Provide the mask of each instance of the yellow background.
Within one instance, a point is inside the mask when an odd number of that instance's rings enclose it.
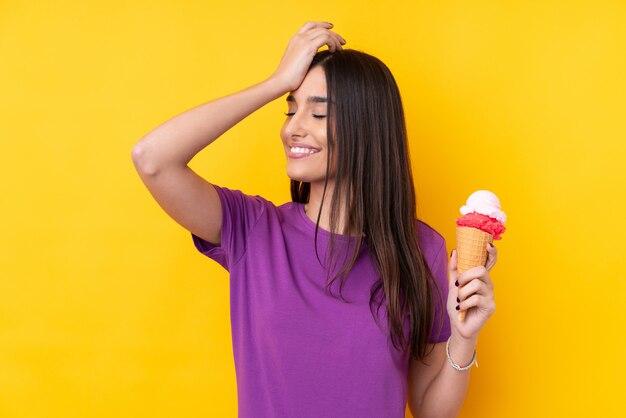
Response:
[[[622,271],[624,226],[626,133],[626,4],[622,1],[514,1],[288,2],[190,2],[136,1],[0,2],[0,108],[2,234],[0,240],[0,417],[236,417],[236,386],[230,331],[227,271],[194,250],[190,234],[167,216],[146,191],[131,162],[131,147],[152,128],[184,110],[259,82],[274,71],[290,38],[307,20],[329,20],[347,41],[346,48],[359,49],[379,57],[391,68],[401,89],[408,122],[420,217],[440,231],[454,248],[454,219],[469,193],[480,188],[496,191],[509,218],[503,241],[497,241],[500,257],[492,273],[498,309],[479,335],[478,358],[461,418],[623,416],[626,286]],[[193,159],[191,167],[213,183],[264,196],[278,204],[290,200],[279,131],[286,109],[282,98],[258,110]]]

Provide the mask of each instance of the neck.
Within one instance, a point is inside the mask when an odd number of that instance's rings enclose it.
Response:
[[[309,202],[304,206],[306,214],[313,222],[317,222],[317,217],[319,213],[322,200],[322,196],[324,189],[324,184],[323,183],[311,183]],[[319,227],[327,231],[330,231],[330,222],[331,202],[333,195],[334,187],[334,183],[329,180],[327,187],[326,194],[324,197],[324,204],[320,218]],[[343,206],[341,206],[340,211],[339,224],[337,228],[341,232],[332,231],[337,234],[355,236],[363,236],[363,234],[359,232],[353,231],[349,234],[344,233],[347,223],[347,214],[344,213]]]

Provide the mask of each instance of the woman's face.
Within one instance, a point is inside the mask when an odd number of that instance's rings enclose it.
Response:
[[[300,86],[289,94],[287,98],[288,115],[281,129],[281,137],[287,157],[286,169],[288,177],[297,181],[323,184],[326,173],[328,146],[327,145],[327,113],[326,82],[323,68],[319,65],[309,70]]]

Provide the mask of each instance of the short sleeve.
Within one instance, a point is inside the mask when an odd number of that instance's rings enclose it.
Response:
[[[436,289],[433,289],[434,318],[432,331],[429,338],[429,343],[437,343],[446,341],[451,334],[450,319],[446,308],[449,290],[447,250],[445,240],[442,236],[442,242],[441,247],[434,259],[433,263],[429,267],[439,287],[441,299]],[[443,315],[443,325],[439,328],[440,319]]]
[[[197,250],[201,253],[217,262],[228,271],[236,264],[246,251],[247,247],[249,234],[262,214],[267,201],[258,195],[252,196],[235,189],[231,189],[213,184],[218,194],[221,203],[222,213],[221,242],[219,246],[209,242],[191,232],[193,242]]]

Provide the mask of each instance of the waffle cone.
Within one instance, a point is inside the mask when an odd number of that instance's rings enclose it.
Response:
[[[489,233],[483,231],[479,229],[470,227],[461,227],[457,226],[456,231],[457,245],[456,249],[457,253],[457,261],[458,275],[460,275],[465,271],[474,267],[481,266],[485,266],[488,255],[487,249],[487,244],[493,242],[493,236]],[[464,321],[466,311],[459,311],[459,321]]]

